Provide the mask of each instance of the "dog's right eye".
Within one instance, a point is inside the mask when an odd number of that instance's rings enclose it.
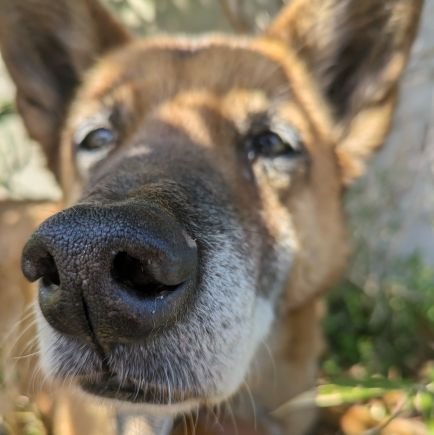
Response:
[[[285,158],[296,158],[303,155],[303,148],[298,134],[291,128],[284,126],[278,126],[273,129],[266,129],[250,136],[247,141],[248,160],[254,161],[260,157],[268,159]]]
[[[115,146],[118,138],[114,130],[113,130],[108,127],[97,127],[87,124],[78,129],[75,139],[75,148],[76,150],[75,155],[77,168],[82,177],[86,177],[90,169],[97,163],[101,161],[108,156]]]
[[[79,143],[78,148],[82,150],[92,151],[101,149],[106,148],[114,144],[115,139],[115,135],[113,131],[107,128],[99,128],[94,130],[87,134],[83,140]]]

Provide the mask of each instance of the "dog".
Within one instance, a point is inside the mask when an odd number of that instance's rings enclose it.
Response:
[[[305,408],[290,412],[272,412],[315,385],[317,362],[323,346],[320,327],[322,296],[343,272],[349,253],[341,198],[347,186],[362,173],[368,158],[384,143],[397,99],[399,84],[416,31],[423,0],[292,0],[262,34],[250,37],[216,35],[194,38],[164,36],[137,40],[95,0],[2,0],[0,7],[0,45],[7,68],[16,85],[16,105],[31,137],[40,143],[65,193],[66,208],[43,222],[28,241],[23,251],[22,270],[29,281],[40,281],[36,311],[42,368],[48,377],[71,385],[78,391],[139,410],[156,422],[155,434],[182,432],[182,420],[193,411],[199,412],[197,433],[236,433],[223,417],[221,426],[202,422],[205,410],[223,406],[231,399],[233,419],[242,433],[306,435],[314,419],[314,410]]]

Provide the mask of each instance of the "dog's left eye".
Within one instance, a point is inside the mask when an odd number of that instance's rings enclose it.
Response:
[[[107,128],[98,128],[88,133],[84,138],[78,145],[79,149],[90,151],[98,150],[109,147],[114,144],[115,138],[114,132]]]
[[[259,157],[271,158],[280,157],[287,157],[298,156],[301,151],[298,145],[298,142],[295,137],[285,138],[281,135],[271,130],[267,130],[251,136],[248,140],[248,156],[250,160],[255,160]]]

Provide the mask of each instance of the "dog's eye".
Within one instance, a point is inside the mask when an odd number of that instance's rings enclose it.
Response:
[[[80,142],[79,147],[80,149],[90,151],[98,150],[109,147],[113,144],[115,140],[115,136],[112,130],[105,128],[99,128],[92,131],[86,135],[84,139]]]
[[[250,160],[255,160],[259,157],[271,158],[278,157],[287,157],[298,156],[301,151],[298,142],[295,137],[286,138],[271,130],[267,130],[251,136],[248,140],[248,156]]]

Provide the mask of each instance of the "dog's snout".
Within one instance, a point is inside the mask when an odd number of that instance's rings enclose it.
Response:
[[[40,279],[39,303],[43,315],[54,328],[66,334],[96,339],[102,343],[143,340],[152,332],[168,326],[185,314],[194,294],[198,265],[197,246],[174,217],[167,212],[147,206],[130,204],[101,207],[80,205],[66,210],[45,221],[33,235],[24,249],[22,264],[24,274],[31,282]]]

